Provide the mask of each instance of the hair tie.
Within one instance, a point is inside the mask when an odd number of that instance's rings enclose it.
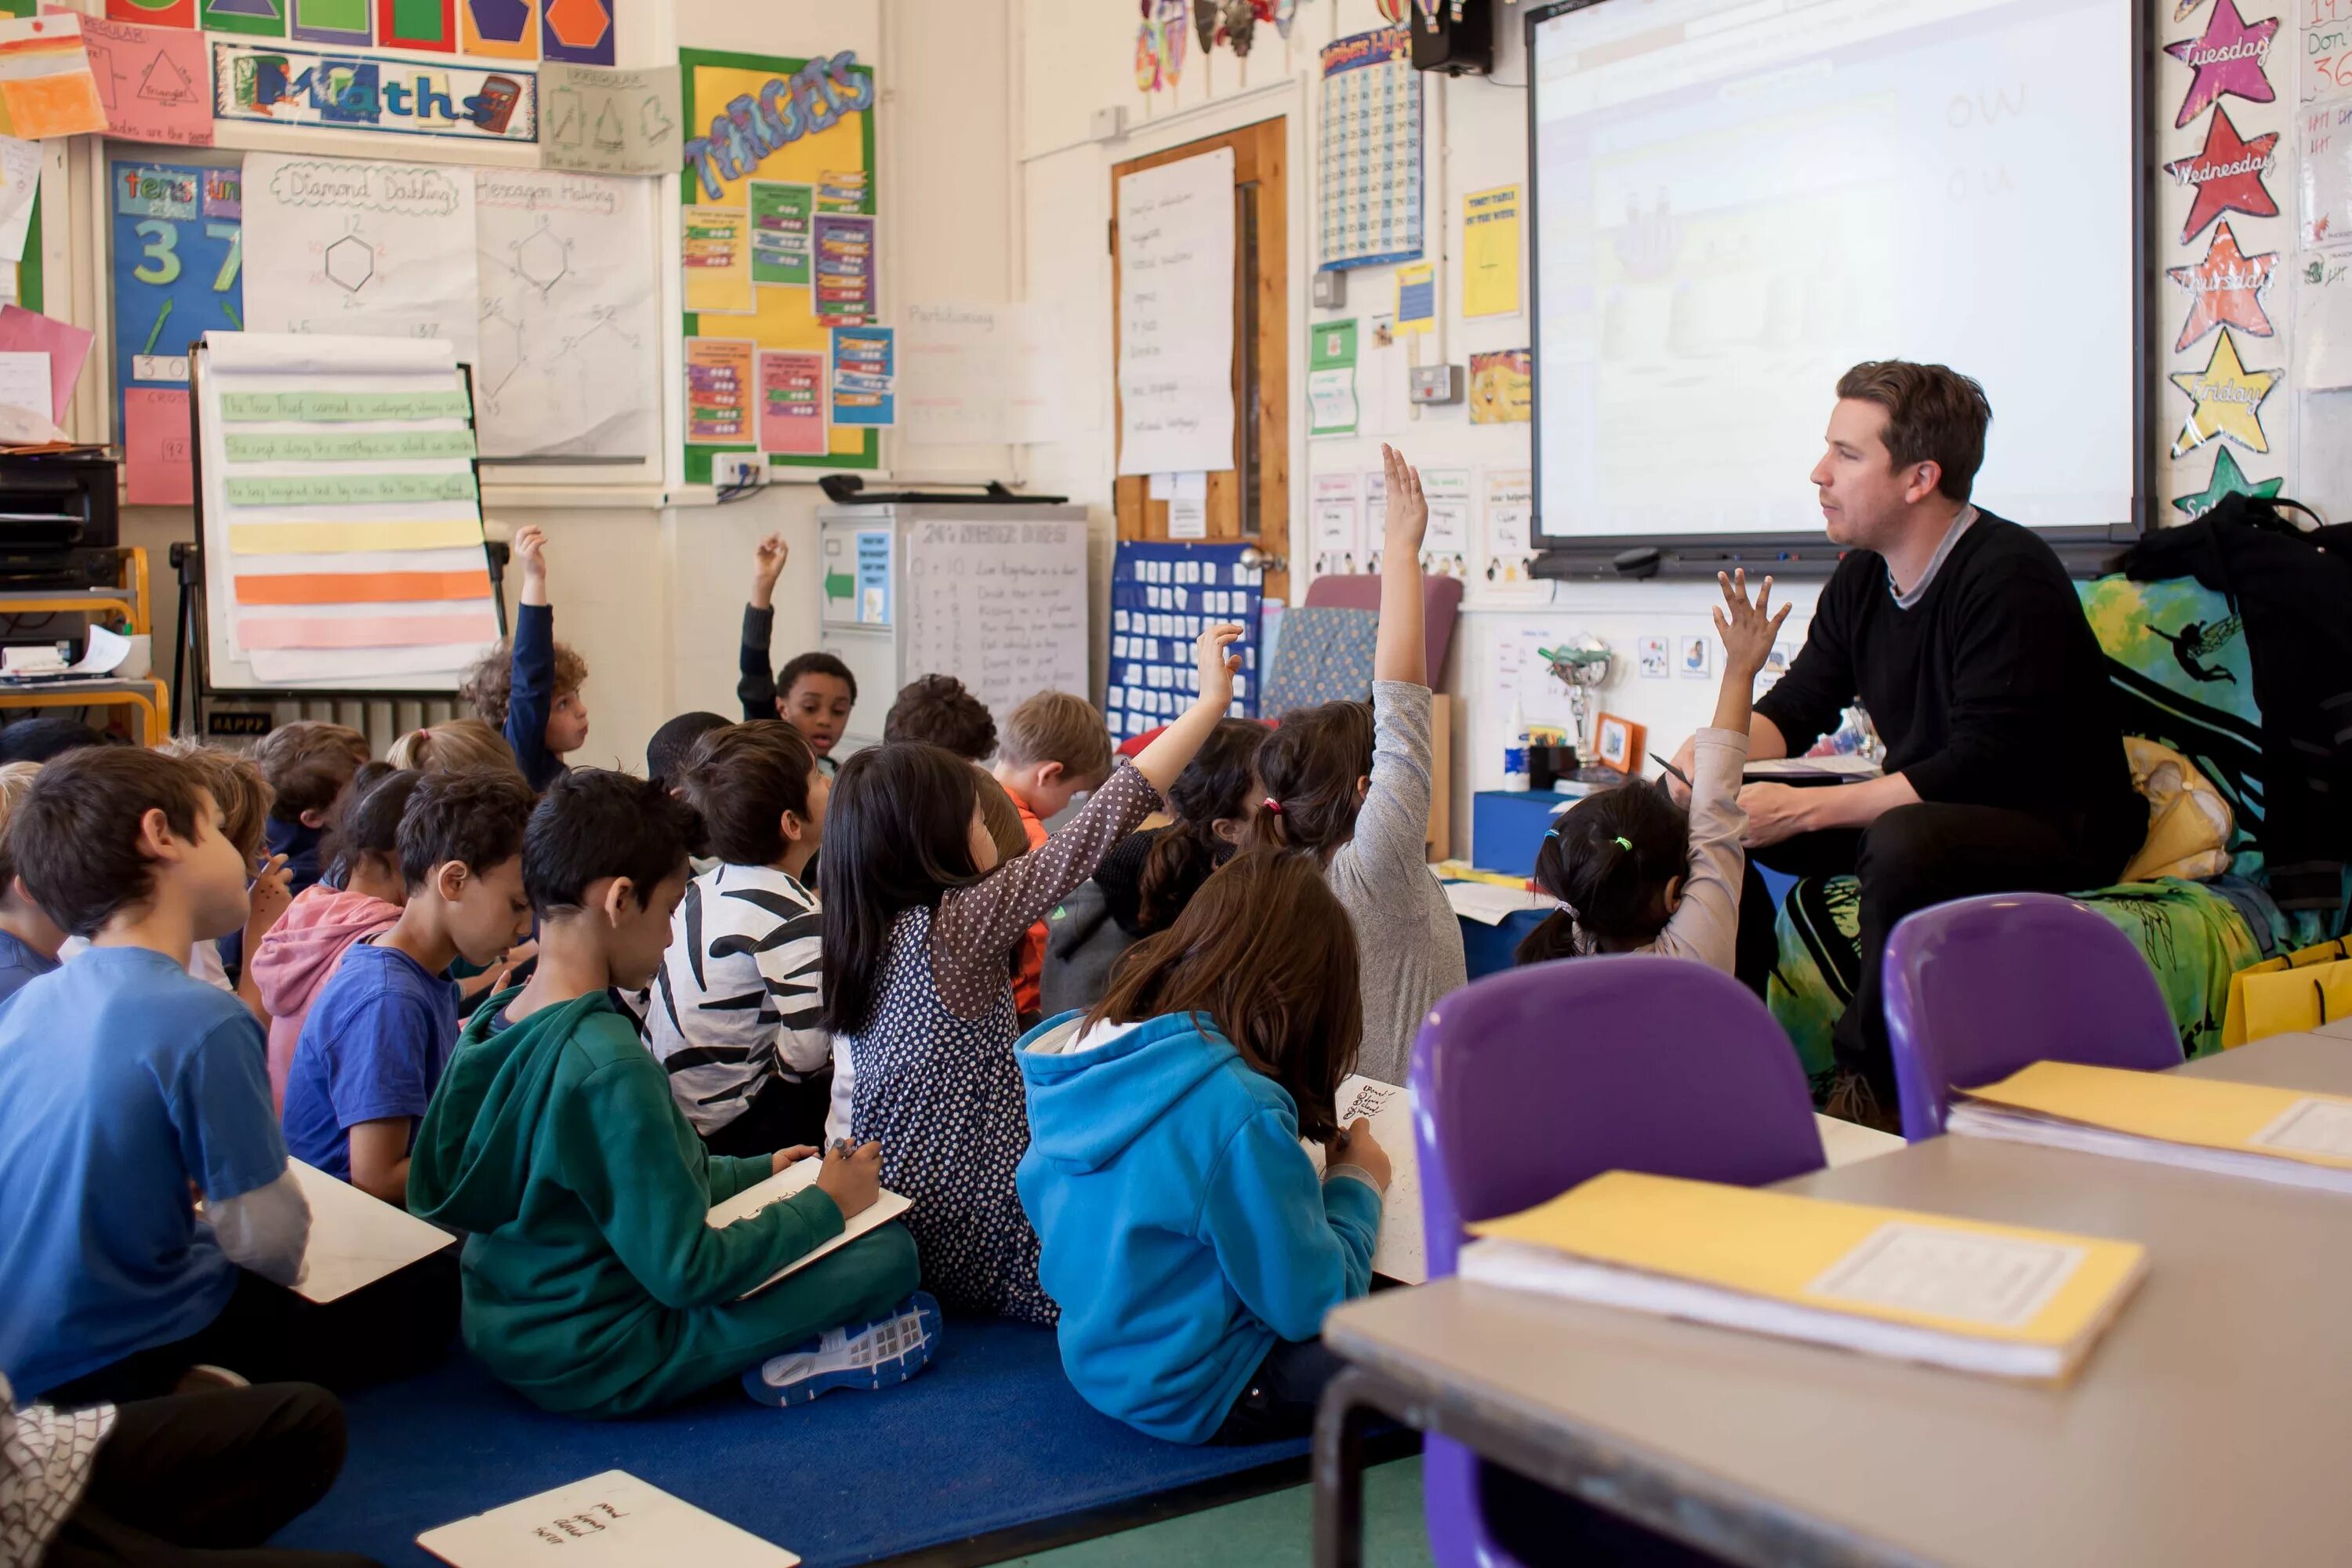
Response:
[[[1271,796],[1264,798],[1263,805],[1271,814],[1277,816],[1284,816],[1284,807],[1279,800]]]
[[[1629,851],[1634,848],[1633,842],[1626,837],[1621,835],[1614,837],[1614,842],[1623,849]]]
[[[1560,837],[1557,828],[1547,829],[1543,837],[1549,839],[1557,839]]]

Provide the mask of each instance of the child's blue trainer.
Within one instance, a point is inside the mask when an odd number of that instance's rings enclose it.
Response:
[[[863,1323],[828,1330],[817,1338],[746,1371],[741,1382],[751,1398],[771,1405],[786,1406],[806,1403],[835,1388],[878,1389],[908,1381],[929,1363],[941,1336],[941,1313],[934,1298],[919,1290],[887,1315]]]

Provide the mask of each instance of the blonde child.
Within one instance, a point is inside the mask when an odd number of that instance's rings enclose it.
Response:
[[[992,774],[1018,809],[1029,847],[1040,847],[1049,837],[1044,822],[1066,810],[1076,795],[1097,788],[1108,773],[1112,759],[1110,738],[1101,713],[1084,699],[1066,692],[1045,691],[1025,700],[1007,717]],[[1024,1018],[1034,1018],[1041,1007],[1041,974],[1048,933],[1043,918],[1024,935],[1016,961],[1014,992],[1017,1010]]]
[[[883,1142],[885,1184],[916,1200],[909,1215],[929,1287],[949,1306],[1048,1323],[1056,1310],[1037,1283],[1037,1243],[1013,1192],[1013,1172],[1028,1139],[1013,1047],[1018,1032],[1005,956],[1024,931],[1094,871],[1103,854],[1150,813],[1228,708],[1237,658],[1226,651],[1242,629],[1228,625],[1205,631],[1196,647],[1201,689],[1192,707],[1129,764],[1120,765],[1073,821],[1042,847],[1001,867],[977,805],[976,775],[967,762],[936,746],[903,742],[868,749],[846,762],[834,785],[821,876],[825,1021],[853,1062],[852,1136]]]
[[[1466,967],[1458,921],[1426,863],[1425,837],[1433,797],[1433,698],[1425,668],[1423,588],[1418,557],[1428,518],[1418,473],[1391,447],[1382,447],[1387,498],[1371,704],[1339,700],[1285,715],[1257,755],[1258,776],[1264,789],[1253,826],[1255,842],[1307,851],[1318,858],[1354,926],[1362,961],[1363,1032],[1361,1071],[1377,1080],[1402,1085],[1418,1025],[1440,997],[1467,983]]]

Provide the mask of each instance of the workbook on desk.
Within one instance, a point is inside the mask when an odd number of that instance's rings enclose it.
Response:
[[[1408,1089],[1357,1075],[1344,1080],[1335,1096],[1339,1124],[1343,1130],[1360,1118],[1370,1121],[1372,1135],[1391,1162],[1391,1178],[1383,1201],[1381,1226],[1372,1259],[1373,1273],[1411,1286],[1427,1282],[1428,1270],[1411,1099]],[[1318,1172],[1324,1167],[1324,1150],[1310,1142],[1307,1148]]]
[[[814,1184],[823,1168],[821,1156],[809,1156],[712,1207],[706,1219],[709,1225],[718,1229],[751,1216],[772,1205],[790,1198]],[[872,1205],[847,1220],[841,1234],[793,1261],[744,1295],[749,1298],[905,1213],[911,1205],[911,1199],[885,1188]]]
[[[516,1568],[520,1565],[561,1563],[571,1568],[667,1568],[688,1563],[698,1568],[796,1568],[800,1558],[617,1468],[418,1535],[418,1544],[454,1568]]]
[[[2352,1099],[2247,1083],[2045,1061],[2034,1064],[1996,1084],[1959,1092],[1946,1122],[1950,1133],[2032,1143],[2334,1192],[2352,1193]]]
[[[2132,1243],[1625,1172],[1610,1172],[1524,1214],[1469,1226],[1480,1238],[1462,1252],[1460,1276],[1473,1281],[2007,1378],[2057,1383],[2071,1377],[2147,1269],[2146,1249]]]

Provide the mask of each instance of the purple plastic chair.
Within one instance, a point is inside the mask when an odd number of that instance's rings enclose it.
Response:
[[[2144,956],[2115,925],[2079,901],[2051,894],[2021,893],[1969,898],[1928,908],[1900,921],[1890,935],[1882,970],[1885,1013],[1905,1137],[1915,1142],[1942,1135],[1952,1088],[1981,1087],[2042,1059],[2141,1070],[2159,1070],[2180,1064],[2184,1051],[2168,1005]]]
[[[1652,955],[1572,958],[1491,975],[1442,999],[1421,1027],[1410,1070],[1428,1258],[1433,1279],[1454,1274],[1465,1223],[1516,1214],[1612,1168],[1754,1186],[1820,1169],[1825,1162],[1804,1074],[1788,1039],[1754,995],[1733,979],[1696,962]],[[1438,1436],[1424,1441],[1424,1500],[1432,1552],[1439,1568],[1514,1568],[1515,1561],[1486,1531],[1475,1454]]]

